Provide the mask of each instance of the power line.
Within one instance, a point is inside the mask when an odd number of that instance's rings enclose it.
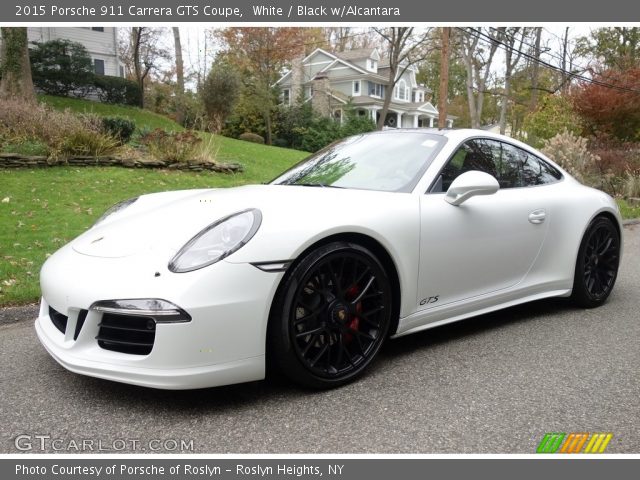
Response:
[[[519,53],[525,57],[546,67],[564,74],[572,78],[576,78],[585,82],[617,90],[631,93],[640,94],[640,90],[633,89],[605,82],[591,78],[585,76],[577,73],[568,71],[540,59],[530,54],[509,45],[496,38],[492,37],[477,29],[469,27],[468,29],[456,27],[459,30],[467,33],[471,33],[475,38],[497,44],[499,46],[506,50]]]

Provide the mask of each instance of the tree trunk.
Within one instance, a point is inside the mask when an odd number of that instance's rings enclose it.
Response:
[[[184,97],[184,68],[182,51],[180,33],[179,27],[173,27],[175,55],[176,75],[177,79],[176,104],[176,122],[182,125],[185,117],[183,95]]]
[[[377,123],[377,130],[382,130],[384,126],[389,109],[394,89],[396,70],[392,67],[389,74],[389,84],[385,86],[385,94],[382,108],[380,112],[380,116]]]
[[[531,111],[535,111],[537,107],[538,98],[539,94],[538,88],[539,78],[539,63],[541,52],[540,46],[541,40],[542,27],[536,27],[536,36],[534,50],[534,60],[532,68],[532,73],[531,86],[532,90],[529,109]]]
[[[504,86],[501,104],[500,107],[499,126],[500,134],[504,135],[506,132],[506,120],[510,91],[511,68],[512,62],[512,54],[513,54],[511,49],[507,49],[505,53],[506,63]]]
[[[449,49],[449,40],[451,32],[451,27],[443,27],[441,30],[442,38],[440,72],[440,78],[438,104],[438,128],[446,128],[448,95],[449,67],[450,60]]]
[[[140,57],[140,53],[143,27],[132,27],[132,39],[133,55],[134,71],[136,79],[141,91],[140,102],[140,107],[144,109],[144,77],[147,75],[142,71],[142,67]]]
[[[569,31],[569,27],[565,27],[565,33],[562,39],[563,43],[562,60],[561,64],[562,74],[562,86],[561,88],[564,93],[568,90],[568,81],[569,79],[567,73],[567,57],[568,49]]]
[[[28,45],[27,28],[21,27],[2,27],[1,30],[2,43],[0,49],[0,69],[2,72],[2,78],[0,82],[0,99],[19,99],[26,102],[35,102],[35,94],[33,86],[28,49]]]

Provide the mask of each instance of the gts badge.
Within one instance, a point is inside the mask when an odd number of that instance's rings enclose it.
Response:
[[[436,303],[439,299],[439,295],[435,295],[427,298],[422,299],[419,303],[419,305],[424,306],[424,305]]]

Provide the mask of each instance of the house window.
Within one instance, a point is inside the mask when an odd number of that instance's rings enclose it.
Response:
[[[283,104],[288,105],[290,105],[290,90],[288,89],[284,89],[282,93],[283,99]]]
[[[361,81],[359,80],[355,80],[357,81],[353,81],[353,85],[352,92],[353,96],[359,96],[361,91]]]
[[[311,86],[306,86],[305,89],[305,100],[308,99],[310,99],[313,95],[313,87]]]
[[[384,93],[383,85],[382,85],[378,83],[369,82],[369,96],[381,98],[383,97]]]
[[[92,27],[91,30],[94,31],[100,32],[104,32],[104,27]]]
[[[367,62],[367,70],[374,72],[377,72],[377,63],[376,61],[372,59],[368,59]]]
[[[95,74],[101,75],[105,75],[105,64],[104,60],[98,59],[94,59],[94,70]]]
[[[120,65],[119,68],[119,75],[121,78],[125,78],[125,71],[124,66]]]
[[[395,90],[395,97],[397,100],[401,100],[408,101],[409,94],[409,90],[406,85],[406,83],[404,80],[400,80],[398,84],[396,85]]]
[[[342,110],[343,109],[337,109],[333,111],[333,117],[334,121],[340,124],[342,124],[343,117]]]

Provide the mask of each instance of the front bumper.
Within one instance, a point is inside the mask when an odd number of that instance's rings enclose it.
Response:
[[[131,384],[164,389],[185,389],[202,388],[264,379],[266,331],[270,305],[282,273],[265,272],[249,264],[234,264],[223,261],[194,272],[175,274],[166,269],[166,262],[159,262],[153,258],[167,258],[167,255],[145,255],[117,259],[93,257],[77,253],[68,246],[55,253],[44,265],[41,274],[42,302],[35,328],[41,342],[52,357],[68,370],[82,374]],[[179,306],[191,316],[191,321],[183,323],[157,323],[151,352],[143,355],[108,350],[100,346],[97,340],[103,313],[89,308],[95,301],[130,298],[162,298]],[[68,318],[64,327],[56,326],[49,315],[50,307]],[[80,328],[77,320],[83,310],[89,310]]]

